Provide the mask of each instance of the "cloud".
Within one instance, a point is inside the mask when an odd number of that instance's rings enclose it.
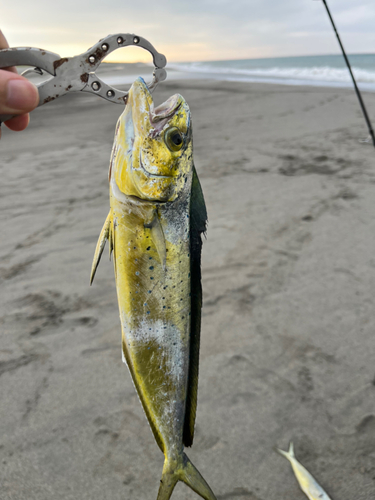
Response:
[[[86,50],[100,38],[110,33],[125,32],[134,32],[150,40],[160,52],[164,51],[170,60],[227,59],[322,53],[337,53],[339,49],[322,2],[311,0],[151,0],[134,1],[114,0],[107,2],[100,0],[82,1],[66,0],[62,3],[52,5],[48,0],[18,0],[2,7],[2,28],[12,46],[37,46],[58,52],[62,55],[72,55],[71,50]],[[348,52],[375,52],[375,5],[373,0],[330,0],[330,6]]]

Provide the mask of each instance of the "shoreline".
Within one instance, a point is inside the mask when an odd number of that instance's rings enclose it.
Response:
[[[353,83],[310,80],[280,78],[258,77],[226,75],[224,73],[204,72],[190,72],[184,71],[171,67],[166,66],[167,76],[166,81],[185,80],[202,80],[223,81],[243,83],[265,83],[274,85],[310,87],[348,89],[354,89]],[[106,83],[113,86],[120,85],[131,84],[134,79],[135,74],[127,76],[120,75],[106,74]],[[361,92],[375,92],[375,83],[356,82]],[[140,74],[146,81],[151,81],[151,72],[144,72]]]
[[[284,77],[271,76],[254,76],[229,73],[200,70],[196,70],[189,71],[172,64],[166,66],[167,76],[166,81],[206,80],[235,82],[242,83],[263,83],[295,87],[311,87],[339,89],[355,89],[352,82],[335,81]],[[104,82],[114,87],[126,85],[131,85],[136,77],[141,76],[147,82],[151,82],[152,78],[153,66],[143,63],[105,63],[100,65],[96,73]],[[375,83],[356,81],[361,92],[366,92],[371,93],[375,92]],[[33,83],[38,84],[51,77],[47,74],[42,77],[35,75],[28,76]]]

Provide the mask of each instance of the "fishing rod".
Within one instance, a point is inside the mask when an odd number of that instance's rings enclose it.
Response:
[[[346,63],[350,73],[360,105],[368,127],[370,135],[372,139],[375,148],[375,137],[371,122],[368,115],[365,105],[358,87],[353,73],[351,67],[350,63],[345,51],[338,32],[333,19],[326,0],[322,0],[326,9],[337,38],[344,57]]]

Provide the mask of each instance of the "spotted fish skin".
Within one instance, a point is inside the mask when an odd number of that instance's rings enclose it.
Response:
[[[301,489],[310,500],[331,500],[327,494],[322,488],[311,474],[307,471],[303,465],[298,462],[295,456],[293,443],[291,441],[288,452],[278,449],[276,450],[289,461],[292,467],[294,473],[299,484]]]
[[[188,203],[184,196],[172,206],[158,206],[152,203],[141,203],[130,199],[126,205],[128,213],[125,219],[122,215],[124,204],[112,199],[112,210],[114,222],[114,242],[124,241],[128,243],[119,253],[115,242],[116,277],[120,315],[123,331],[123,352],[156,439],[162,451],[172,457],[181,453],[187,390],[187,379],[189,370],[190,336],[190,257],[189,219],[186,210]],[[165,270],[152,236],[152,229],[145,227],[145,221],[152,219],[158,217],[162,231],[165,236],[166,261]],[[177,205],[184,205],[177,220],[174,212],[182,208]],[[168,231],[173,223],[175,229],[171,237]]]
[[[202,296],[200,274],[201,233],[205,231],[207,216],[202,192],[193,162],[190,110],[185,100],[179,95],[174,96],[156,109],[144,80],[138,78],[130,90],[126,107],[118,122],[110,165],[110,212],[100,235],[93,262],[91,282],[94,275],[107,238],[113,255],[122,334],[123,357],[127,364],[156,441],[166,457],[157,500],[169,500],[177,481],[182,480],[206,500],[216,500],[213,492],[183,451],[185,446],[190,446],[193,442],[197,395],[201,302]]]

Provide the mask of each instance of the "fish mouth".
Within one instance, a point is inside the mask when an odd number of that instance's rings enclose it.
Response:
[[[132,105],[134,116],[139,119],[141,114],[147,114],[149,122],[153,128],[153,134],[160,133],[165,125],[174,114],[177,113],[181,106],[181,96],[178,94],[173,95],[163,103],[155,107],[152,95],[147,85],[142,77],[138,77],[132,85],[130,100]]]
[[[153,105],[150,109],[150,121],[154,124],[161,121],[167,120],[173,116],[181,107],[180,96],[176,94],[171,96],[168,100],[156,107],[156,109]]]
[[[155,178],[156,179],[169,179],[173,177],[172,175],[165,175],[157,174],[153,174],[146,170],[146,169],[142,161],[141,154],[140,152],[139,159],[139,164],[141,168],[141,169],[146,176],[151,179]]]

